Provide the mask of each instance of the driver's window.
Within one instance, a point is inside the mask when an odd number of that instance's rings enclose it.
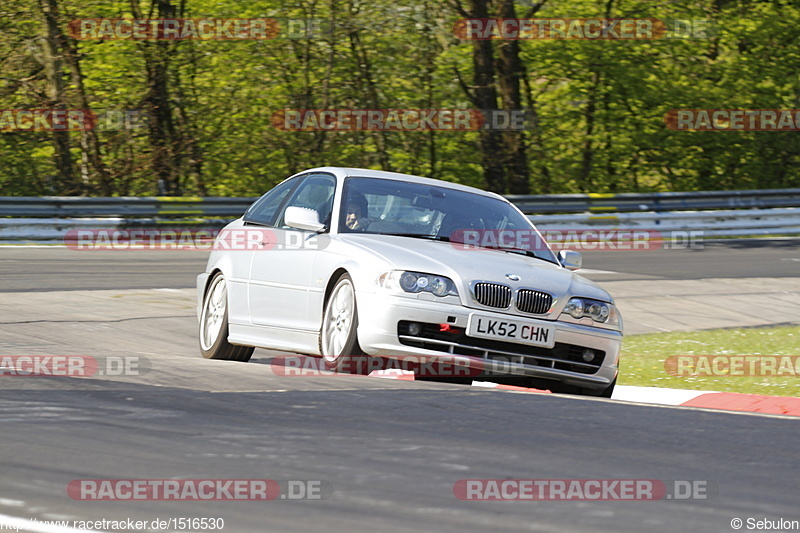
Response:
[[[284,208],[285,213],[285,207],[293,206],[316,210],[320,222],[324,224],[326,228],[330,228],[333,199],[335,188],[335,180],[332,175],[324,174],[313,174],[307,176],[301,185],[296,189]],[[281,212],[279,227],[286,227],[283,220],[284,214]]]

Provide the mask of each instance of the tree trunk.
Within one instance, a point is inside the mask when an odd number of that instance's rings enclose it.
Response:
[[[60,33],[56,14],[57,0],[40,0],[39,4],[43,17],[45,32],[45,37],[43,45],[44,53],[43,61],[48,83],[48,107],[59,110],[64,110],[68,108],[67,104],[62,62],[58,49],[58,37]],[[69,131],[65,130],[51,132],[55,154],[58,182],[55,186],[55,193],[63,195],[75,195],[83,193],[82,189],[75,176],[70,148]]]
[[[97,130],[93,127],[89,129],[83,129],[79,130],[81,146],[83,185],[87,193],[95,189],[104,195],[109,196],[113,193],[113,189],[108,171],[102,158]],[[70,71],[72,82],[77,91],[78,102],[81,110],[89,111],[89,100],[85,89],[84,80],[76,45],[73,39],[67,36],[61,29],[57,0],[44,0],[49,4],[50,10],[57,23],[58,32],[56,38]]]
[[[350,32],[350,46],[353,58],[359,71],[359,76],[358,81],[365,93],[365,97],[369,103],[371,109],[381,109],[375,84],[372,74],[372,69],[367,50],[361,41],[358,30]],[[391,171],[392,169],[387,149],[384,131],[378,131],[374,133],[377,144],[377,154],[382,170]]]
[[[520,78],[525,72],[519,56],[519,41],[515,40],[500,41],[498,49],[499,56],[498,71],[498,78],[503,110],[523,110],[520,86]],[[508,184],[508,193],[513,194],[529,194],[530,190],[529,179],[529,173],[526,150],[525,130],[507,130],[503,136],[505,152],[504,159]],[[514,0],[503,0],[499,14],[500,18],[516,18]]]
[[[170,43],[165,41],[146,42],[140,41],[145,63],[147,82],[147,92],[144,99],[150,116],[149,127],[149,136],[152,152],[151,164],[156,177],[159,194],[178,195],[182,192],[180,176],[180,150],[176,148],[176,133],[172,115],[169,87],[169,63]],[[169,0],[152,0],[156,13],[154,18],[174,18],[175,10]],[[131,0],[131,11],[136,19],[150,18],[143,15],[137,0]]]
[[[584,115],[586,123],[585,135],[582,150],[582,156],[581,171],[579,181],[581,188],[584,192],[590,192],[593,187],[592,172],[594,152],[593,139],[597,101],[597,94],[600,89],[601,81],[601,74],[596,71],[592,73],[592,83],[588,97],[588,101]]]
[[[497,95],[495,87],[493,46],[491,40],[473,40],[473,65],[474,69],[473,82],[474,91],[473,100],[482,111],[491,113],[497,110]],[[488,189],[494,192],[506,193],[506,183],[502,158],[502,140],[500,132],[491,130],[481,130],[479,134],[485,183]],[[489,18],[488,8],[489,0],[469,0],[470,18]]]

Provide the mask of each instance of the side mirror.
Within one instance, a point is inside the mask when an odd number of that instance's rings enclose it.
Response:
[[[562,250],[558,252],[558,258],[563,267],[567,269],[572,271],[580,269],[582,266],[582,256],[580,252],[569,250]]]
[[[297,206],[290,206],[286,208],[284,216],[284,223],[288,226],[293,228],[315,232],[321,231],[325,226],[319,220],[319,216],[316,210]]]

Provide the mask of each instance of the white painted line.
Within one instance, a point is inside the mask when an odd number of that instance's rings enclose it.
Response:
[[[66,248],[66,245],[62,243],[44,244],[10,244],[0,243],[0,247],[7,248],[24,248],[28,249],[43,248]]]
[[[400,369],[387,369],[383,370],[373,370],[367,377],[373,377],[389,379],[394,379],[410,381],[415,381],[415,375],[413,371],[404,370]]]
[[[23,506],[26,502],[19,500],[8,499],[4,498],[0,498],[0,505],[7,506],[12,506],[16,507]]]
[[[576,272],[580,274],[620,274],[620,272],[614,271],[601,270],[593,269],[586,269],[582,268],[577,271]]]
[[[716,392],[717,391],[701,391],[661,388],[657,387],[647,387],[625,386],[617,385],[611,398],[617,400],[628,401],[640,403],[649,403],[665,405],[680,405],[697,397],[704,394]]]
[[[496,388],[499,386],[498,384],[493,382],[479,381],[472,381],[472,386],[482,387],[487,388]]]

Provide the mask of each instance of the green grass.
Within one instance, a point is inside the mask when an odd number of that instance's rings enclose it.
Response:
[[[620,361],[619,385],[648,386],[683,389],[762,394],[766,395],[800,397],[800,375],[751,377],[747,376],[671,376],[665,368],[665,358],[675,355],[694,355],[796,356],[800,357],[800,326],[780,326],[778,327],[724,329],[690,332],[673,332],[625,336]]]

